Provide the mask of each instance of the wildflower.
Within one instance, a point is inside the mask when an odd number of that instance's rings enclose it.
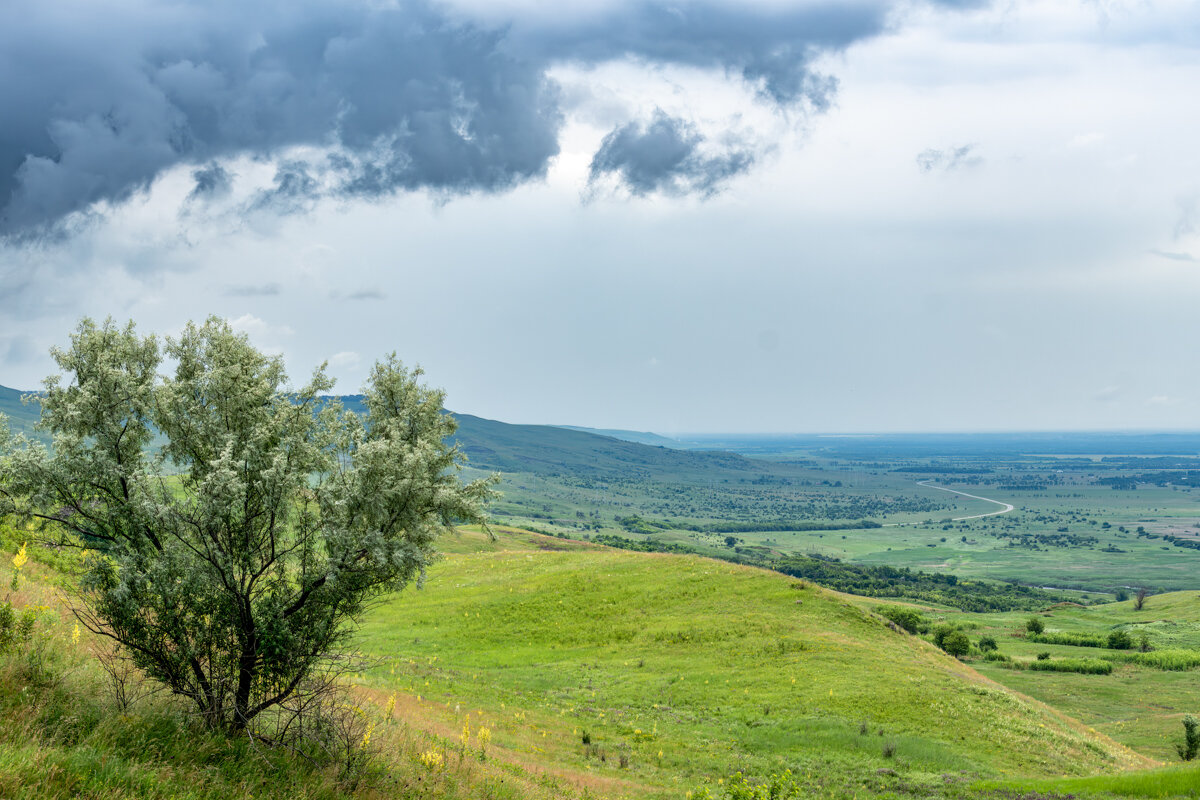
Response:
[[[489,728],[481,726],[477,732],[477,739],[481,753],[485,753],[491,739],[491,732]]]
[[[77,621],[72,631],[71,638],[72,644],[77,644],[79,640],[80,636],[80,627]]]
[[[387,702],[386,709],[386,716],[390,718],[392,716],[396,703],[396,694],[392,693],[389,697]]]
[[[464,750],[466,749],[469,743],[470,736],[469,715],[465,719],[460,737],[460,741]]]
[[[420,759],[421,762],[428,770],[435,771],[441,768],[444,762],[443,756],[440,752],[431,749],[421,754]]]
[[[362,747],[366,748],[369,744],[372,736],[374,727],[374,722],[368,724],[367,728],[363,736]]]
[[[11,588],[14,592],[18,589],[20,572],[27,560],[27,546],[24,542],[12,560],[14,570],[11,583]]]

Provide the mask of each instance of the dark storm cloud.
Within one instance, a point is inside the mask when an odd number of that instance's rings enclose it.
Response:
[[[564,61],[588,64],[623,58],[717,69],[748,81],[760,94],[782,105],[826,109],[837,85],[811,69],[812,58],[882,31],[891,9],[883,0],[816,0],[796,8],[745,9],[733,3],[631,1],[591,15],[565,15],[560,23],[528,18],[488,25],[422,0],[377,3],[324,0],[237,2],[222,0],[202,2],[64,0],[53,3],[2,3],[0,11],[0,235],[19,238],[43,234],[97,201],[119,202],[144,189],[164,170],[177,165],[197,165],[192,200],[227,189],[232,178],[217,161],[237,155],[273,159],[289,147],[310,146],[328,153],[315,163],[282,165],[273,188],[252,201],[257,207],[287,211],[302,207],[305,194],[329,192],[369,197],[418,188],[445,192],[498,191],[543,175],[557,150],[562,114],[548,68]]]
[[[232,187],[233,176],[220,165],[214,162],[193,171],[192,176],[194,183],[193,189],[189,195],[189,200],[197,200],[223,196],[228,194]]]
[[[615,175],[634,195],[643,195],[658,191],[670,194],[696,193],[711,196],[723,181],[748,169],[755,159],[748,148],[733,146],[720,153],[708,155],[700,151],[705,140],[688,121],[669,116],[659,109],[649,122],[633,122],[615,129],[605,137],[590,166],[590,184],[605,175]]]
[[[937,170],[949,172],[964,168],[977,166],[983,163],[983,158],[977,154],[974,143],[942,150],[930,148],[923,151],[917,155],[916,162],[919,170],[924,173],[929,173]]]

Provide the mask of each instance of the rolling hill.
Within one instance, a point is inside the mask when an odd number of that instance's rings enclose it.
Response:
[[[442,541],[448,553],[419,592],[405,593],[374,610],[362,628],[362,652],[383,662],[363,680],[383,698],[393,691],[408,695],[418,724],[453,735],[468,714],[473,725],[487,725],[507,757],[591,787],[600,796],[681,798],[685,790],[739,771],[760,777],[787,769],[804,778],[807,796],[839,797],[895,791],[938,797],[945,785],[978,777],[1083,775],[1149,766],[1153,763],[1040,703],[1010,692],[919,638],[899,632],[842,595],[770,572],[691,556],[631,553],[501,528],[495,541],[473,532]]]
[[[455,438],[474,468],[491,471],[531,473],[537,475],[608,475],[643,476],[720,471],[743,472],[764,467],[740,455],[716,451],[686,451],[628,441],[586,431],[546,425],[515,425],[457,412],[458,431]],[[0,386],[0,413],[7,415],[12,431],[37,437],[34,427],[39,412],[36,404],[21,404],[22,392]],[[346,409],[359,413],[365,413],[362,395],[339,396]]]

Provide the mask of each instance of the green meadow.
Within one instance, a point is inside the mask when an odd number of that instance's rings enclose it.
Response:
[[[430,721],[452,732],[469,719],[493,729],[495,745],[547,770],[588,775],[629,796],[678,797],[682,791],[741,772],[762,777],[787,770],[810,781],[812,790],[853,797],[867,776],[891,775],[912,786],[939,787],[989,776],[1044,776],[1115,771],[1152,763],[1040,703],[1020,698],[924,641],[896,630],[846,597],[766,571],[685,555],[627,553],[502,529],[496,542],[474,532],[446,544],[451,551],[431,572],[424,588],[378,608],[362,628],[362,649],[381,663],[361,680],[382,695],[396,690],[415,696]]]

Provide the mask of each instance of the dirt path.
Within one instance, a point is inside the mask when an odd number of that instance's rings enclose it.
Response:
[[[929,481],[919,481],[918,485],[953,493],[966,497],[980,500],[1002,506],[1001,510],[975,515],[953,518],[952,521],[962,521],[1000,515],[1014,511],[1014,505],[976,495],[969,494],[964,492],[934,485]]]

